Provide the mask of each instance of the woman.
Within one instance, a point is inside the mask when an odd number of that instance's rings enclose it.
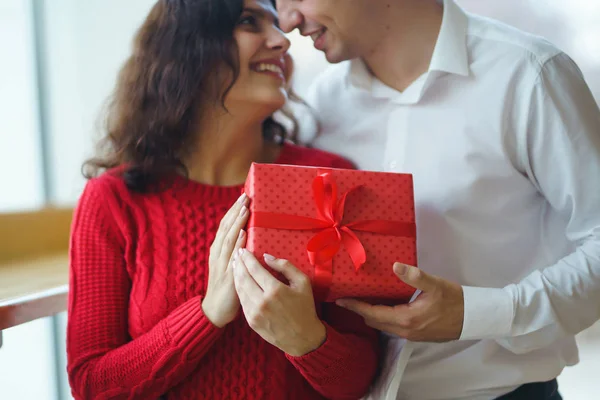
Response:
[[[252,161],[348,168],[348,163],[333,155],[284,143],[285,130],[271,115],[286,104],[285,57],[289,43],[276,26],[276,14],[270,0],[160,0],[154,7],[136,36],[133,53],[121,72],[108,122],[105,153],[87,163],[89,180],[77,206],[72,227],[68,337],[68,375],[76,399],[134,398],[203,399],[320,399],[356,399],[365,394],[377,366],[377,336],[361,319],[332,305],[315,304],[309,289],[280,284],[281,302],[269,309],[267,300],[248,312],[256,299],[237,286],[240,268],[246,274],[259,263],[247,251],[233,263],[234,256],[244,247],[248,200],[243,197],[236,203]],[[289,263],[265,257],[273,268],[299,274]]]

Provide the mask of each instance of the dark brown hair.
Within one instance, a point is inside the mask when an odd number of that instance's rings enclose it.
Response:
[[[83,166],[84,176],[89,179],[108,169],[118,167],[129,189],[138,192],[146,192],[162,178],[174,173],[188,174],[182,161],[194,138],[191,124],[198,118],[197,114],[203,105],[218,104],[225,108],[224,99],[239,75],[238,54],[233,34],[243,11],[243,0],[158,0],[137,33],[133,45],[133,52],[120,71],[116,87],[108,107],[106,118],[106,134],[99,143],[97,156],[86,161]],[[263,134],[269,140],[281,142],[285,139],[295,141],[297,133],[297,123],[290,112],[282,110],[282,114],[291,121],[291,130],[287,129],[271,116],[263,122]],[[219,75],[223,65],[228,66],[234,76],[223,94],[218,84],[223,81]],[[290,92],[289,99],[299,101],[298,97]]]

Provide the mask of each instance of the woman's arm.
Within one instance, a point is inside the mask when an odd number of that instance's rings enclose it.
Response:
[[[321,346],[312,352],[300,357],[294,357],[287,355],[288,360],[295,366],[316,390],[324,396],[331,399],[358,399],[366,394],[375,376],[379,359],[379,347],[377,331],[365,325],[364,321],[356,315],[333,304],[323,304],[323,313],[322,317],[327,330],[327,338]]]
[[[200,297],[194,297],[176,309],[145,334],[133,340],[128,335],[128,313],[131,284],[124,260],[124,241],[115,218],[107,206],[113,194],[104,180],[98,179],[89,182],[75,211],[70,244],[70,272],[69,315],[67,336],[68,372],[73,394],[76,399],[133,398],[145,399],[158,397],[185,378],[196,367],[198,362],[217,340],[221,332],[203,314]]]
[[[378,337],[376,331],[367,327],[360,318],[334,305],[326,305],[322,322],[317,314],[309,278],[288,261],[265,255],[264,259],[268,266],[285,277],[289,283],[280,282],[263,267],[250,252],[243,250],[235,263],[235,284],[245,317],[251,328],[265,340],[285,352],[288,359],[316,390],[325,397],[336,400],[361,398],[366,393],[375,375],[378,362]]]

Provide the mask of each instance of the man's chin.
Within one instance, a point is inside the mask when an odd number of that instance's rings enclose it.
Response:
[[[328,62],[332,64],[336,64],[347,60],[350,58],[344,57],[340,54],[335,52],[336,51],[325,51],[325,57]]]
[[[336,64],[350,59],[355,58],[354,54],[347,48],[336,43],[339,46],[330,46],[324,50],[325,57],[330,64]]]

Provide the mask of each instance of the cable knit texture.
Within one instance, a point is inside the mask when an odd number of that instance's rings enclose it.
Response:
[[[88,182],[75,210],[70,245],[70,282],[68,334],[67,338],[68,370],[73,395],[77,399],[155,399],[163,396],[168,399],[359,399],[366,391],[375,374],[377,363],[377,335],[355,315],[330,304],[317,306],[326,325],[328,339],[319,349],[301,357],[291,357],[266,342],[248,326],[242,315],[222,329],[216,327],[203,315],[201,304],[207,285],[209,248],[215,236],[219,222],[241,193],[242,186],[226,187],[209,186],[179,178],[165,191],[142,195],[129,192],[118,174],[109,172]],[[324,152],[285,144],[276,163],[341,168],[352,168],[345,160]]]

